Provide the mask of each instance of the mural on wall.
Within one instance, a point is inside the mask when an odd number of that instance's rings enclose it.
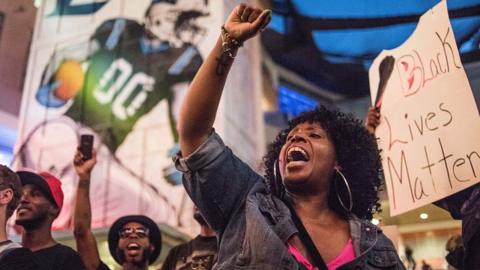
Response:
[[[178,149],[178,135],[176,129],[176,117],[181,97],[200,66],[204,57],[202,53],[212,42],[209,36],[212,31],[217,36],[222,11],[212,10],[213,4],[206,0],[119,0],[99,1],[52,0],[44,2],[39,10],[32,46],[28,72],[22,104],[20,132],[14,163],[17,168],[25,167],[39,171],[49,171],[61,178],[65,196],[64,208],[54,224],[54,229],[66,229],[70,226],[77,181],[72,161],[81,134],[93,134],[98,162],[92,176],[91,198],[93,211],[92,222],[93,227],[106,227],[121,215],[142,213],[148,215],[158,222],[181,228],[187,227],[191,216],[191,206],[181,184],[181,176],[174,168],[170,158]]]

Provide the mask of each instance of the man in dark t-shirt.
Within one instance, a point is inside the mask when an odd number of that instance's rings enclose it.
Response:
[[[201,225],[201,232],[197,237],[190,241],[179,245],[171,249],[167,257],[162,266],[162,270],[210,270],[216,261],[217,255],[217,240],[214,232],[205,221],[198,208],[195,206],[194,219]]]
[[[16,224],[23,227],[22,238],[22,245],[27,248],[33,251],[35,257],[44,269],[61,270],[63,269],[68,270],[85,269],[85,268],[79,256],[74,250],[69,247],[61,245],[54,240],[51,233],[52,223],[58,215],[63,205],[63,193],[60,180],[51,174],[44,172],[38,174],[33,172],[25,171],[18,171],[17,173],[20,178],[22,185],[22,194],[19,205],[17,209]]]
[[[17,174],[7,167],[3,165],[0,165],[0,245],[0,269],[5,270],[13,269],[18,270],[37,270],[42,269],[36,260],[31,250],[23,247],[19,244],[7,239],[6,225],[8,220],[13,214],[19,203],[22,189],[22,185],[20,179]]]

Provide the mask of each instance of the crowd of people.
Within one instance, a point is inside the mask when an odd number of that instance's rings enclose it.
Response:
[[[29,171],[20,171],[14,172],[4,165],[0,165],[0,225],[0,269],[13,269],[17,270],[44,269],[109,269],[107,265],[101,261],[95,237],[90,227],[91,213],[89,193],[90,175],[96,163],[96,153],[93,149],[92,157],[86,160],[79,150],[74,159],[74,165],[79,178],[74,215],[73,233],[76,241],[77,251],[67,246],[57,243],[52,236],[52,223],[58,215],[63,205],[63,192],[61,188],[61,181],[54,176],[46,172],[37,173]],[[112,224],[108,234],[108,241],[110,253],[114,260],[125,269],[146,269],[159,258],[162,245],[162,241],[160,229],[154,221],[145,215],[127,215],[119,218]],[[197,209],[194,215],[201,227],[201,232],[198,237],[187,243],[172,249],[162,268],[166,270],[173,269],[211,269],[216,259],[216,241],[215,232],[210,228]],[[8,240],[6,228],[7,221],[13,214],[16,209],[16,215],[15,224],[22,227],[21,243],[16,243]]]
[[[244,42],[261,32],[270,21],[270,11],[241,4],[233,10],[224,25],[217,43],[203,63],[191,84],[180,111],[178,133],[181,150],[174,159],[176,168],[183,173],[184,187],[197,207],[194,216],[201,228],[200,235],[189,242],[171,249],[161,269],[305,269],[310,270],[357,269],[405,269],[391,240],[377,227],[370,222],[373,215],[381,210],[378,194],[382,184],[379,153],[373,133],[380,122],[380,114],[376,108],[370,108],[365,124],[348,114],[320,107],[294,118],[269,146],[264,162],[265,173],[262,177],[236,156],[215,131],[213,125],[225,82],[238,50]],[[79,180],[77,189],[73,228],[77,247],[76,251],[55,241],[51,232],[52,224],[62,208],[63,196],[60,180],[47,172],[13,171],[5,166],[0,166],[0,269],[109,269],[101,260],[95,237],[91,229],[90,179],[97,160],[94,149],[89,160],[78,150],[73,162]],[[162,245],[161,231],[153,220],[143,215],[122,216],[111,225],[108,235],[109,254],[125,269],[146,269],[159,258]],[[453,218],[462,220],[463,250],[448,261],[458,269],[480,269],[480,198],[480,189],[477,185],[436,203],[451,213]],[[21,243],[15,243],[7,239],[6,223],[16,210],[15,224],[22,227]]]

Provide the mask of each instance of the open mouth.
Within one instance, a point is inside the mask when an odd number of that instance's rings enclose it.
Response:
[[[125,255],[127,255],[129,257],[136,257],[140,255],[141,253],[141,246],[139,244],[135,243],[129,243],[126,248]]]
[[[20,214],[30,211],[31,211],[31,209],[27,207],[20,207],[17,209],[17,213]]]
[[[299,161],[305,162],[309,161],[309,156],[307,152],[303,149],[297,146],[292,146],[294,147],[289,148],[287,152],[287,163]]]
[[[131,251],[135,251],[140,250],[140,245],[139,245],[136,243],[131,243],[127,245],[127,250]]]

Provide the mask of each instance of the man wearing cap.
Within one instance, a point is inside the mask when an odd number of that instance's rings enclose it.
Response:
[[[0,269],[6,269],[27,270],[39,269],[39,265],[34,257],[33,253],[28,249],[23,247],[19,244],[8,240],[6,229],[7,220],[12,216],[20,200],[22,186],[18,175],[4,165],[0,165]]]
[[[83,264],[77,252],[69,247],[57,243],[53,238],[51,233],[52,223],[59,214],[63,204],[63,193],[60,180],[54,176],[46,172],[38,173],[27,171],[18,171],[17,173],[23,185],[20,203],[17,209],[16,224],[23,227],[22,236],[22,245],[32,250],[35,256],[45,269],[68,270],[85,269]]]
[[[109,249],[112,256],[125,270],[146,270],[150,264],[154,263],[160,253],[162,240],[160,230],[153,220],[145,216],[139,215],[129,215],[117,219],[112,225],[109,231],[108,237]],[[94,149],[91,159],[85,160],[79,151],[74,158],[74,166],[79,178],[78,185],[74,218],[74,233],[80,255],[87,269],[98,270],[109,269],[100,259],[96,241],[91,229],[91,209],[89,196],[91,172],[96,163],[96,153]]]

